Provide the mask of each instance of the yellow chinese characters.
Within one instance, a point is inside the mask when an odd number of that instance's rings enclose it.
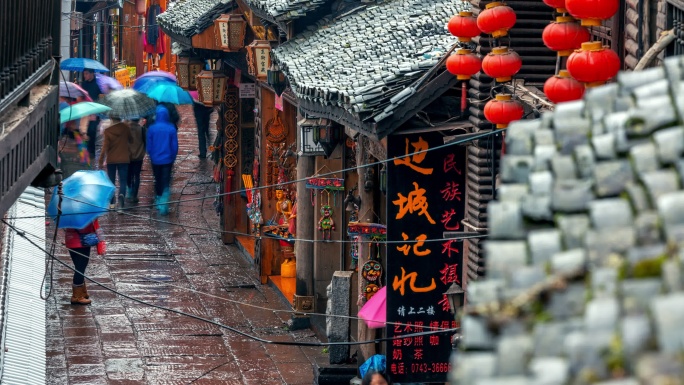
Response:
[[[417,182],[413,182],[414,187],[414,191],[412,191],[406,196],[400,193],[396,193],[399,199],[391,201],[395,206],[399,206],[398,212],[395,218],[398,219],[402,219],[407,212],[412,214],[414,213],[418,213],[418,215],[424,215],[432,225],[436,223],[428,213],[428,204],[426,196],[425,198],[426,189],[420,188]]]
[[[418,141],[410,143],[408,137],[406,140],[406,147],[405,151],[406,157],[394,160],[394,165],[404,165],[424,175],[431,175],[433,171],[433,168],[425,168],[418,166],[425,158],[427,154],[427,150],[429,149],[428,143],[420,137],[419,137]],[[409,157],[409,142],[416,152]]]
[[[409,280],[409,286],[411,291],[419,293],[430,292],[436,288],[436,284],[434,278],[432,278],[430,286],[426,287],[417,287],[416,282],[418,274],[414,272],[406,274],[405,268],[401,267],[402,277],[395,276],[392,286],[395,291],[398,290],[402,296],[405,294],[405,289],[406,281]]]
[[[412,248],[414,256],[428,256],[432,251],[428,249],[424,250],[419,250],[419,248],[423,247],[427,238],[427,234],[422,234],[415,238],[417,242],[412,247],[408,244],[403,245],[401,246],[397,246],[397,250],[403,252],[404,256],[408,256]],[[408,240],[408,235],[402,232],[402,237],[404,241]]]

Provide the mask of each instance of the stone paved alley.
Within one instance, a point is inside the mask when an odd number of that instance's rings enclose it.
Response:
[[[281,346],[257,342],[205,322],[133,301],[89,282],[88,287],[93,303],[87,307],[70,305],[72,271],[56,262],[52,294],[47,303],[47,384],[160,384],[313,384],[313,360],[325,359],[322,347]],[[218,229],[218,218],[212,205],[213,199],[187,201],[172,205],[170,216],[162,217],[149,207],[153,199],[153,183],[150,165],[147,159],[143,169],[139,207],[120,215],[111,212],[100,220],[108,243],[108,252],[103,258],[94,252],[86,274],[94,280],[123,294],[150,303],[206,318],[268,340],[317,342],[312,330],[288,331],[285,323],[290,317],[288,313],[260,309],[230,302],[238,301],[271,309],[290,310],[284,298],[270,286],[259,284],[253,265],[233,246],[222,244],[217,233],[208,229]],[[216,194],[216,185],[211,182],[212,161],[198,159],[195,125],[191,106],[180,107],[182,119],[179,135],[180,148],[172,187],[172,200],[186,200]],[[65,247],[57,246],[59,259],[71,264]],[[47,234],[52,235],[53,228],[48,225]]]

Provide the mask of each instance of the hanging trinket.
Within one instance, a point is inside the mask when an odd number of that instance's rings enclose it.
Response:
[[[322,239],[327,241],[331,240],[331,234],[335,229],[335,224],[333,218],[333,211],[332,207],[326,204],[321,207],[320,211],[321,217],[318,223],[318,230],[323,233]]]

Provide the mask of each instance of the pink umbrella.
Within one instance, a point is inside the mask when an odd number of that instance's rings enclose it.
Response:
[[[76,98],[81,97],[86,101],[94,101],[90,97],[86,90],[81,87],[75,83],[72,82],[60,81],[59,88],[59,96],[64,97],[76,99]]]
[[[104,94],[108,94],[110,92],[116,90],[120,90],[124,88],[119,81],[111,77],[99,73],[95,74],[97,83],[99,87]]]
[[[169,72],[164,71],[160,70],[153,70],[155,71],[150,71],[143,74],[137,77],[137,79],[139,79],[149,77],[161,77],[166,78],[173,81],[173,82],[177,82],[177,79],[175,75]]]
[[[368,327],[372,329],[385,327],[386,321],[386,286],[383,286],[377,293],[372,296],[360,310],[358,314],[360,318],[362,318]]]

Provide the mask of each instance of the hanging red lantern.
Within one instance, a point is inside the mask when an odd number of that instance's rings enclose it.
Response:
[[[474,17],[472,12],[466,11],[462,11],[451,18],[447,26],[447,27],[451,34],[457,37],[460,42],[470,42],[473,37],[479,36],[481,32],[477,25],[477,19]]]
[[[477,16],[477,26],[483,33],[490,34],[495,38],[506,36],[508,32],[516,23],[516,15],[513,9],[507,6],[502,2],[493,2],[486,5],[485,9]]]
[[[458,80],[467,80],[471,78],[471,76],[479,72],[482,65],[480,58],[468,49],[458,49],[455,54],[448,57],[446,61],[446,68],[451,74],[456,75]]]
[[[578,50],[569,56],[566,66],[571,76],[578,81],[584,83],[588,87],[598,86],[603,84],[615,76],[619,71],[621,64],[620,59],[614,51],[607,47],[603,46],[601,42],[597,41],[588,42],[582,43],[581,50]]]
[[[522,61],[519,55],[514,51],[508,49],[508,47],[496,47],[482,60],[482,70],[489,76],[493,78],[498,82],[506,82],[511,80],[512,76],[518,73],[522,65]]]
[[[584,85],[572,78],[567,70],[561,70],[558,75],[553,76],[546,81],[543,89],[548,99],[554,103],[558,103],[577,100],[581,99],[585,91]]]
[[[557,13],[566,13],[567,11],[565,7],[565,0],[543,0],[544,3],[550,7],[555,8]]]
[[[581,20],[581,26],[600,26],[603,20],[611,18],[618,10],[620,4],[619,0],[566,0],[565,5],[568,12],[574,17]]]
[[[510,122],[521,119],[524,112],[524,108],[522,104],[515,100],[512,100],[512,96],[508,94],[498,94],[495,98],[486,103],[484,110],[485,118],[490,122],[496,125],[496,128],[506,128]]]
[[[569,56],[575,50],[580,48],[582,43],[590,40],[591,36],[587,29],[576,23],[574,18],[566,16],[556,17],[556,21],[551,23],[543,30],[542,37],[544,44],[550,49],[558,52],[558,56]]]

